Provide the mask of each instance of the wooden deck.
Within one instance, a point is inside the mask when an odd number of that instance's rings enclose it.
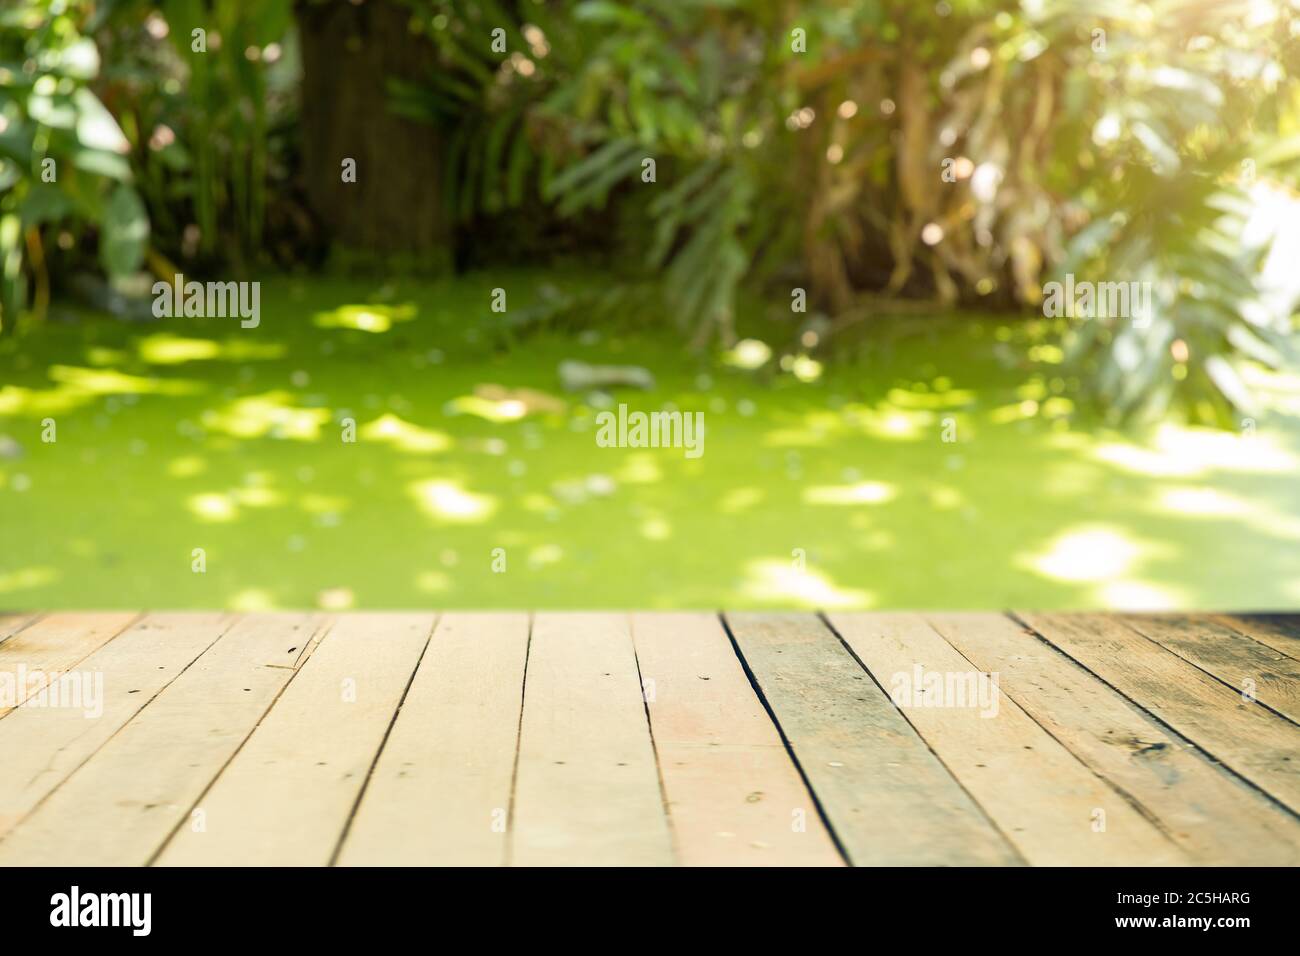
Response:
[[[1296,865],[1300,855],[1300,617],[931,614],[295,613],[104,613],[0,616],[0,812],[0,865],[443,864],[494,865],[1193,864]]]

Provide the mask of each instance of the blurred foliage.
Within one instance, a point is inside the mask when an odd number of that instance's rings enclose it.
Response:
[[[163,0],[117,0],[103,5],[103,26],[96,32],[105,61],[102,82],[105,97],[127,133],[140,188],[154,217],[159,246],[206,265],[223,262],[241,266],[262,258],[270,191],[290,178],[293,158],[298,72],[292,38],[290,0]]]
[[[49,300],[49,277],[43,225],[60,224],[76,229],[92,226],[99,232],[99,259],[109,276],[125,276],[138,268],[143,259],[150,225],[127,156],[130,146],[119,124],[91,86],[101,70],[100,52],[87,32],[95,25],[87,19],[88,6],[56,0],[22,0],[0,12],[0,315],[0,332],[11,333],[28,299],[27,267],[34,275],[36,309],[42,313]]]
[[[791,355],[832,351],[908,299],[914,310],[1039,309],[1045,283],[1057,279],[1151,283],[1152,314],[1072,321],[1063,332],[1066,360],[1093,400],[1119,418],[1182,414],[1225,423],[1251,406],[1237,369],[1241,361],[1285,362],[1294,336],[1293,302],[1265,294],[1258,277],[1268,244],[1247,236],[1258,181],[1294,191],[1300,147],[1300,7],[1295,0],[1101,0],[1087,5],[1069,0],[717,0],[552,0],[360,0],[409,8],[411,29],[432,41],[426,78],[390,82],[387,109],[446,130],[442,193],[468,262],[547,257],[562,249],[636,265],[604,291],[559,297],[501,331],[507,340],[566,311],[602,316],[666,312],[696,347],[733,343],[742,288],[789,318]],[[77,267],[88,236],[102,268],[118,282],[145,263],[161,275],[192,265],[206,269],[307,261],[315,229],[295,196],[298,59],[290,0],[19,0],[0,17],[0,251],[3,328],[11,329],[32,285],[39,313],[48,294],[50,237]],[[807,289],[807,315],[790,312],[793,289]],[[40,182],[43,158],[58,160],[58,182]],[[193,52],[193,30],[207,30],[207,53]]]
[[[1233,367],[1237,354],[1277,362],[1292,333],[1290,313],[1252,311],[1261,250],[1241,246],[1243,160],[1260,156],[1250,175],[1268,174],[1267,155],[1294,163],[1295,151],[1277,143],[1296,118],[1300,10],[1272,4],[1175,0],[1151,3],[957,0],[950,2],[685,3],[649,0],[630,5],[588,0],[546,5],[434,0],[414,4],[443,55],[424,87],[394,87],[395,108],[456,130],[455,159],[446,177],[449,197],[461,219],[520,207],[533,188],[562,217],[582,217],[614,200],[624,211],[626,247],[661,277],[671,312],[699,343],[733,336],[736,291],[742,283],[806,287],[827,321],[794,327],[802,347],[828,347],[837,334],[881,311],[881,297],[914,296],[938,305],[1038,306],[1044,282],[1071,269],[1100,280],[1151,281],[1159,290],[1154,317],[1091,319],[1070,333],[1070,355],[1097,400],[1121,416],[1156,416],[1176,404],[1194,417],[1221,420],[1247,400]],[[506,53],[494,52],[488,37],[497,26],[507,31]],[[655,159],[657,185],[641,190],[645,159]]]

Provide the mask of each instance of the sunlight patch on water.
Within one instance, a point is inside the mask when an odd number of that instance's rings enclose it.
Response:
[[[790,561],[769,559],[750,562],[746,568],[746,580],[743,586],[743,594],[751,601],[764,604],[789,604],[811,608],[865,608],[874,604],[874,598],[865,591],[840,588],[828,577],[816,571],[797,568]]]
[[[1300,469],[1300,460],[1283,448],[1269,435],[1261,433],[1247,434],[1166,424],[1159,427],[1150,446],[1119,442],[1104,443],[1093,451],[1095,457],[1134,473],[1158,477],[1194,477],[1214,470],[1253,473],[1285,473]]]
[[[389,331],[394,323],[408,321],[416,317],[417,308],[412,304],[393,306],[369,304],[367,305],[344,305],[333,310],[317,313],[314,318],[314,324],[321,328],[333,328],[349,329],[377,334]]]
[[[896,488],[888,483],[868,481],[851,485],[831,486],[816,486],[805,489],[802,497],[806,503],[824,505],[853,505],[886,503],[896,497]]]
[[[201,421],[205,427],[239,438],[248,439],[266,436],[301,441],[317,441],[320,437],[320,428],[330,420],[330,411],[322,408],[300,408],[293,405],[293,395],[284,391],[274,391],[235,400],[220,411],[209,409],[202,414]]]
[[[21,569],[17,571],[5,574],[0,574],[0,595],[39,587],[53,582],[60,576],[55,568],[41,566]]]
[[[474,523],[483,521],[494,513],[498,504],[494,497],[478,494],[464,490],[457,482],[442,480],[429,480],[414,483],[408,487],[421,509],[431,516],[442,521],[454,523]]]
[[[168,333],[158,333],[139,339],[136,350],[143,361],[156,365],[175,365],[189,362],[219,359],[238,361],[280,358],[286,353],[286,345],[274,343],[259,343],[233,339],[222,343],[211,339],[182,337]]]
[[[1119,578],[1128,572],[1143,554],[1143,549],[1121,531],[1108,528],[1096,527],[1072,530],[1057,537],[1044,553],[1023,557],[1020,562],[1049,578],[1062,581],[1083,582],[1100,582]]]
[[[1108,609],[1127,611],[1162,611],[1178,609],[1187,605],[1187,599],[1174,589],[1139,581],[1126,580],[1107,583],[1099,587],[1096,592],[1100,604]]]
[[[358,433],[364,439],[388,444],[402,451],[414,453],[428,453],[444,451],[451,447],[451,439],[444,433],[424,428],[402,419],[396,415],[388,413],[360,428]]]

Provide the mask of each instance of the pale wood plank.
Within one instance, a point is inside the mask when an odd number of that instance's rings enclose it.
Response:
[[[94,866],[140,865],[150,860],[175,827],[197,824],[189,813],[195,802],[241,744],[295,672],[281,664],[296,659],[325,621],[319,615],[259,614],[240,620],[78,769],[0,843],[0,864],[26,864]]]
[[[1255,703],[1245,703],[1240,694],[1114,619],[1092,614],[1073,615],[1017,613],[1039,635],[1211,755],[1294,811],[1300,811],[1300,728]]]
[[[0,644],[31,624],[38,620],[41,615],[32,613],[17,613],[13,614],[0,614]]]
[[[61,612],[48,615],[20,630],[0,645],[0,687],[9,689],[0,699],[0,718],[7,716],[18,704],[47,685],[50,674],[66,672],[88,655],[117,635],[140,616],[135,612]]]
[[[1020,863],[1016,853],[910,726],[890,700],[821,621],[809,614],[727,613],[726,618],[744,660],[763,693],[842,846],[854,865],[975,865]]]
[[[1203,758],[1198,751],[1063,654],[1002,614],[926,614],[933,627],[978,668],[999,673],[1000,689],[1080,759],[1136,801],[1199,865],[1300,865],[1300,823],[1253,788]]]
[[[529,653],[513,814],[510,860],[516,865],[665,865],[673,863],[672,847],[626,614],[540,614],[535,617]]]
[[[1285,654],[1294,660],[1300,660],[1300,615],[1252,614],[1239,614],[1235,615],[1214,615],[1216,620],[1244,635],[1275,650]]]
[[[421,612],[341,615],[198,805],[207,818],[204,832],[182,827],[158,856],[157,865],[265,865],[290,866],[329,864],[432,631],[436,618]]]
[[[30,699],[0,723],[0,754],[4,754],[4,773],[0,775],[0,836],[6,833],[200,655],[228,628],[234,619],[222,613],[151,614],[79,662],[68,677],[79,682],[80,706],[43,706],[40,695]]]
[[[338,862],[343,865],[501,865],[506,861],[508,816],[518,740],[529,632],[527,613],[494,614],[460,613],[442,615],[374,770],[342,846]]]
[[[980,671],[950,645],[918,614],[830,613],[830,623],[893,699],[909,722],[1027,860],[1032,865],[1173,865],[1189,862],[1170,840],[999,690],[989,673]],[[952,696],[926,688],[928,674],[951,684]]]
[[[717,615],[697,613],[632,615],[632,631],[678,859],[682,864],[713,866],[762,865],[800,866],[841,865],[842,861],[808,791],[770,719],[751,686]]]
[[[1254,699],[1293,721],[1300,721],[1300,663],[1279,651],[1253,640],[1226,626],[1204,618],[1193,618],[1183,615],[1124,615],[1120,619],[1133,629],[1225,683],[1240,694],[1248,690]]]

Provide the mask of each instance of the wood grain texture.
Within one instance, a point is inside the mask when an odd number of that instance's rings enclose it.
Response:
[[[16,614],[0,614],[0,644],[39,619],[40,615],[31,613],[18,613]]]
[[[197,802],[207,824],[203,830],[180,828],[157,859],[158,865],[323,865],[330,862],[435,624],[433,614],[357,614],[341,615],[207,793]]]
[[[1259,614],[1255,615],[1237,614],[1239,615],[1216,615],[1211,619],[1294,659],[1300,661],[1300,615]]]
[[[622,614],[540,613],[535,617],[529,654],[514,801],[510,859],[515,865],[667,865],[673,863],[673,852],[627,616]]]
[[[696,613],[632,615],[632,630],[678,858],[683,865],[839,865],[843,862],[773,724],[751,686],[716,615]]]
[[[135,612],[59,612],[50,614],[20,629],[0,645],[0,685],[8,689],[0,702],[0,718],[4,717],[31,694],[36,694],[48,684],[50,676],[70,670],[88,655],[112,639],[140,616]]]
[[[1300,821],[1211,761],[1183,738],[1171,732],[1075,662],[1019,624],[1000,614],[925,614],[931,625],[976,667],[999,674],[999,688],[1067,749],[1130,799],[1198,864],[1293,865],[1300,861]]]
[[[1102,615],[1018,614],[1021,618],[1043,638],[1212,756],[1295,812],[1300,811],[1300,728],[1255,703],[1247,703],[1240,694],[1118,621]]]
[[[1146,615],[1122,615],[1121,620],[1136,631],[1226,684],[1238,693],[1249,693],[1256,700],[1294,722],[1300,721],[1300,663],[1284,654],[1217,622],[1180,615]]]
[[[996,688],[996,675],[975,668],[918,614],[829,614],[830,623],[893,699],[909,722],[1029,863],[1036,865],[1178,865],[1189,861],[1161,831]]]
[[[296,661],[325,623],[319,615],[257,613],[240,620],[91,757],[0,843],[0,865],[19,862],[87,866],[142,865],[150,860],[176,827],[197,825],[189,811],[266,712],[295,671],[285,663]]]
[[[342,846],[340,865],[501,865],[506,861],[508,816],[517,748],[530,624],[528,614],[443,614],[400,710]]]
[[[809,614],[727,614],[726,619],[743,657],[766,699],[850,861],[857,865],[969,865],[1017,863],[1021,860],[981,810],[924,743],[886,695],[820,620]]]
[[[150,614],[78,663],[67,679],[78,682],[75,706],[40,706],[40,699],[30,699],[0,723],[0,754],[4,755],[4,773],[0,775],[0,836],[4,835],[211,645],[234,621],[229,615],[218,613]]]

